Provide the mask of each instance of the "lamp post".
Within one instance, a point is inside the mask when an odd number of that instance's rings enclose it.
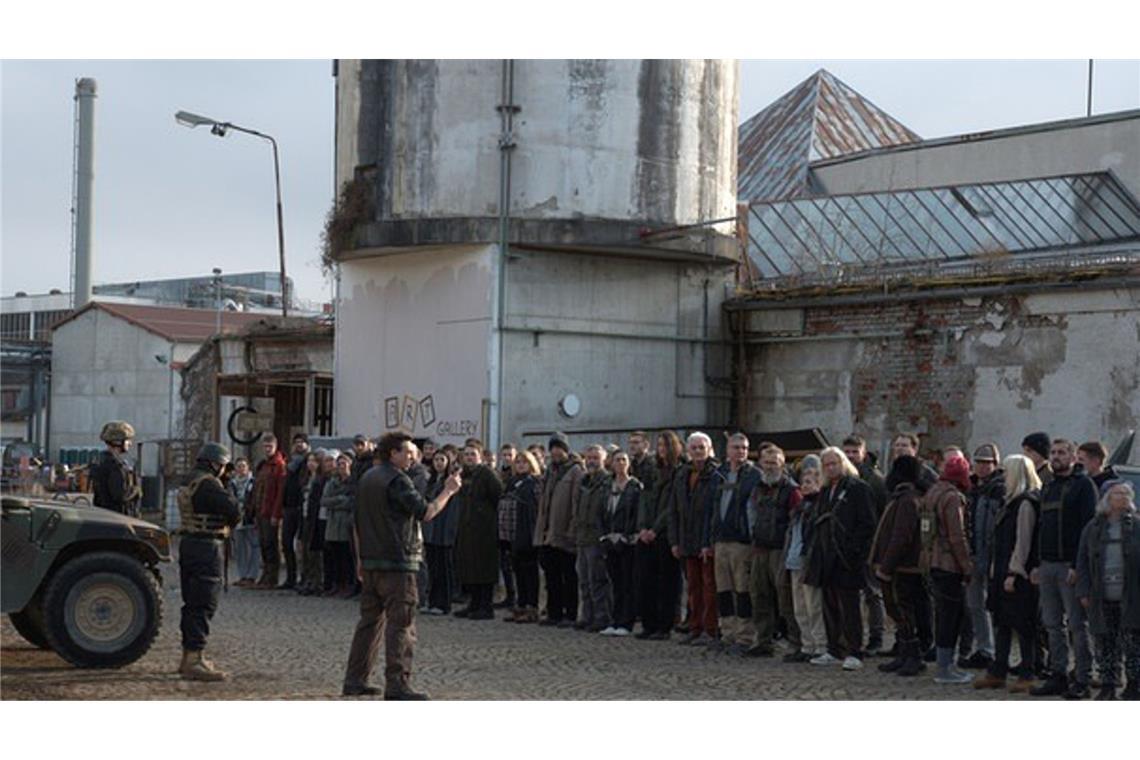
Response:
[[[271,136],[258,131],[184,111],[178,111],[175,115],[176,122],[189,128],[209,125],[211,133],[219,137],[224,137],[229,130],[246,133],[269,141],[273,149],[273,153],[276,193],[276,207],[282,311],[284,317],[288,316],[288,298],[286,274],[282,208],[278,148],[276,140]]]
[[[174,377],[173,344],[169,355],[161,354],[154,355],[155,360],[160,364],[167,367],[169,371],[168,380],[167,407],[167,413],[168,429],[167,433],[169,441],[173,439],[173,407]]]

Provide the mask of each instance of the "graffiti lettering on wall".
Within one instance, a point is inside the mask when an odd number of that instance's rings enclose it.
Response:
[[[457,437],[464,438],[477,436],[479,431],[479,421],[466,419],[437,421],[433,395],[427,395],[419,400],[409,395],[388,397],[384,399],[384,413],[386,430],[399,430],[412,434],[419,433],[428,434],[433,433],[441,437]]]
[[[474,437],[478,435],[479,425],[478,421],[474,420],[456,420],[452,421],[441,421],[436,428],[436,434],[441,437],[462,437],[460,438]]]

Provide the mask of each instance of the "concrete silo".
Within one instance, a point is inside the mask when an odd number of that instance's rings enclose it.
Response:
[[[556,428],[586,440],[637,427],[721,423],[729,411],[715,380],[727,373],[719,337],[720,305],[735,257],[736,147],[738,68],[734,61],[338,61],[337,69],[336,184],[366,198],[365,211],[350,219],[354,234],[337,254],[340,271],[337,342],[337,430],[343,433],[401,428],[456,443],[473,434],[493,443],[537,438]]]

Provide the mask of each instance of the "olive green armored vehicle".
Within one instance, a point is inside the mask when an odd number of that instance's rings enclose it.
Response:
[[[144,521],[99,508],[4,495],[2,499],[0,606],[23,637],[37,647],[53,650],[71,664],[85,668],[116,668],[132,663],[145,654],[157,636],[162,620],[162,599],[159,563],[171,560],[171,539],[166,530]]]

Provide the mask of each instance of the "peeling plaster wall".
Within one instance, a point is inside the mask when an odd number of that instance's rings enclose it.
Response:
[[[893,431],[913,430],[924,435],[924,446],[961,445],[971,447],[993,439],[1006,454],[1020,451],[1020,438],[1036,429],[1079,440],[1101,439],[1111,448],[1131,429],[1140,427],[1140,289],[1096,291],[987,298],[958,298],[923,302],[761,311],[748,314],[748,338],[761,341],[747,346],[747,427],[758,431],[819,426],[832,441],[854,430],[867,437],[873,449],[882,451]]]
[[[513,102],[520,108],[514,119],[511,188],[511,217],[536,224],[519,226],[518,240],[553,243],[567,228],[536,223],[558,221],[597,226],[600,221],[662,225],[688,224],[735,215],[738,64],[725,60],[516,60]],[[341,60],[338,73],[337,183],[350,179],[356,166],[375,166],[376,223],[365,228],[363,246],[405,245],[420,242],[493,242],[499,210],[501,60]],[[731,224],[719,231],[730,237]]]
[[[489,297],[492,248],[484,246],[456,246],[432,250],[427,258],[419,252],[345,262],[341,266],[341,299],[338,310],[335,386],[335,431],[344,437],[360,432],[371,435],[401,427],[416,436],[432,435],[442,443],[462,443],[466,437],[482,435],[482,407],[488,386]]]

